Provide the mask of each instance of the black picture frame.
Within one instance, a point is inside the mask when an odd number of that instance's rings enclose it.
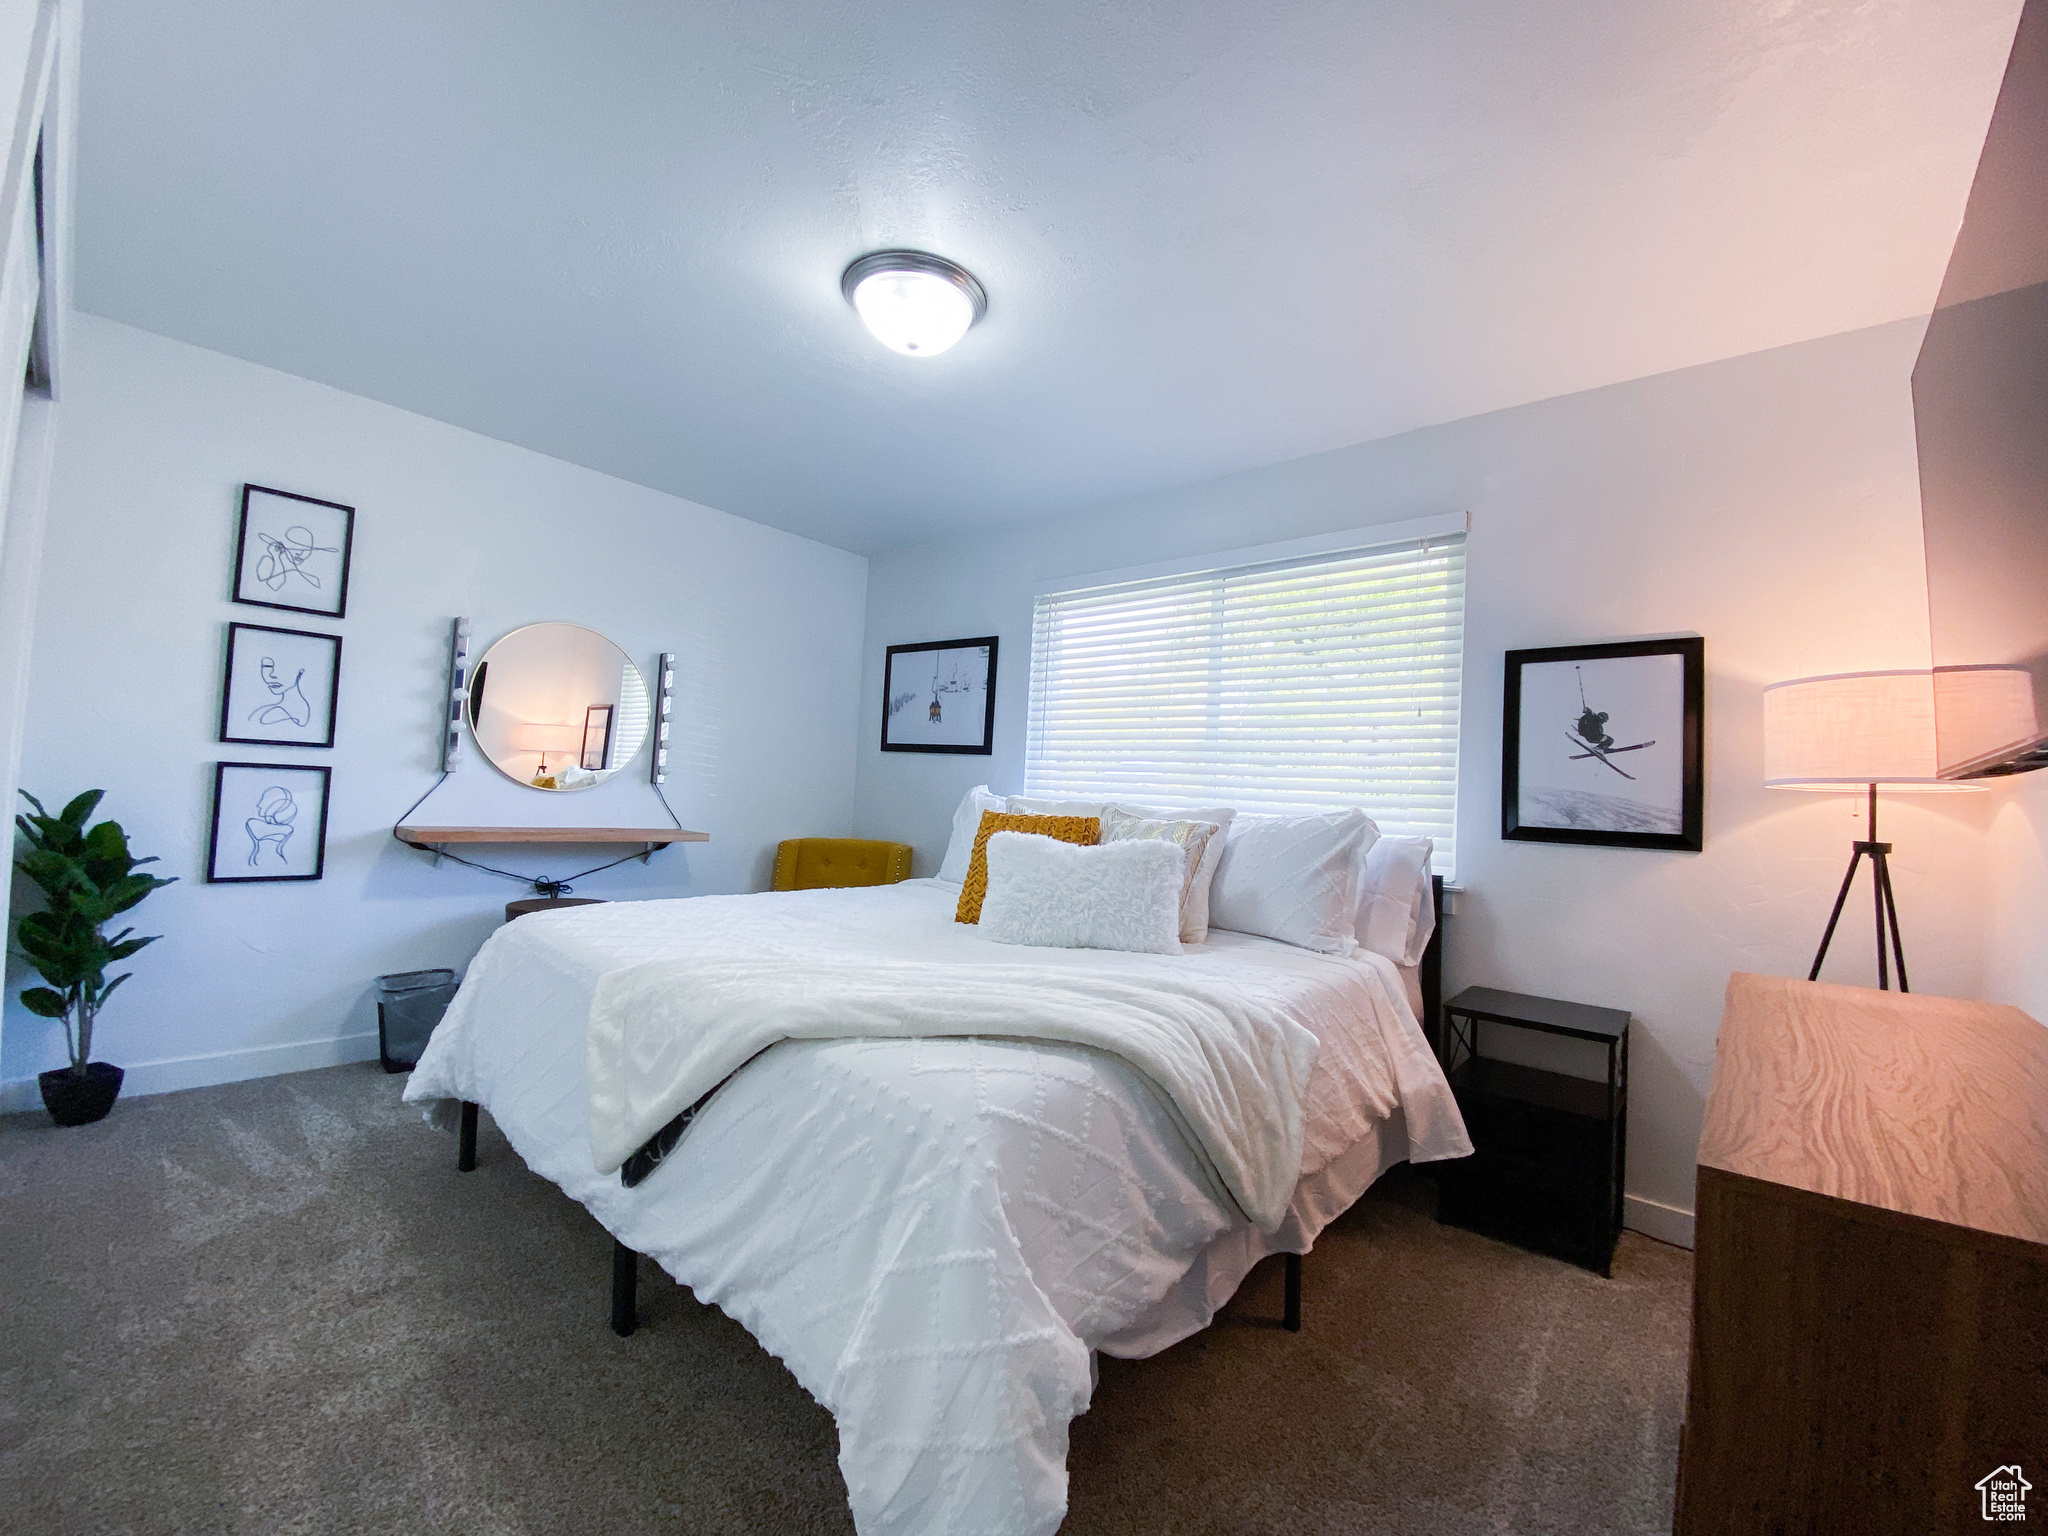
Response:
[[[1504,840],[1693,852],[1703,849],[1704,638],[1690,637],[1517,650],[1506,652],[1502,752],[1502,836]],[[1582,664],[1673,656],[1682,661],[1677,697],[1660,699],[1659,707],[1629,721],[1627,735],[1657,734],[1623,747],[1606,733],[1607,715],[1595,713],[1601,700],[1581,696],[1581,717],[1574,722],[1567,707],[1558,723],[1558,758],[1571,763],[1596,764],[1628,779],[1623,753],[1651,748],[1678,733],[1678,802],[1649,805],[1606,793],[1590,780],[1588,790],[1531,790],[1546,795],[1547,824],[1534,818],[1534,800],[1524,800],[1524,752],[1524,704],[1528,669],[1570,663],[1583,684]],[[1655,830],[1655,823],[1675,813],[1676,828]],[[1581,735],[1582,727],[1602,732],[1598,742]],[[1554,824],[1569,817],[1583,817],[1585,824]],[[1545,677],[1541,691],[1552,691],[1552,678]],[[1546,763],[1546,777],[1555,773],[1556,763]],[[1597,825],[1608,814],[1617,825]]]
[[[327,765],[230,762],[217,762],[205,877],[206,883],[269,883],[315,881],[323,878],[325,843],[331,787],[331,770]],[[301,826],[295,789],[302,792],[314,782],[318,785],[318,814]],[[233,857],[241,851],[232,842],[237,831],[249,842],[249,855],[238,865]],[[292,815],[283,816],[271,793],[283,793]],[[301,832],[310,830],[312,839],[295,850],[291,846]],[[222,850],[224,823],[230,838],[230,848]],[[258,822],[267,823],[275,831],[259,829]],[[310,847],[310,870],[303,850]],[[286,872],[271,872],[280,865]]]
[[[315,615],[338,620],[345,617],[351,564],[355,507],[254,484],[243,485],[231,600],[239,604]],[[263,526],[298,509],[278,507],[264,498],[274,498],[320,512],[303,512],[311,524],[285,523],[277,533]],[[322,597],[320,602],[295,602],[281,599],[302,594]],[[266,546],[252,557],[251,540]],[[314,560],[315,556],[339,556],[338,561]],[[332,580],[332,603],[324,600]],[[331,538],[339,539],[338,545],[319,542]]]
[[[219,741],[224,744],[249,744],[330,749],[334,746],[342,645],[340,635],[230,622],[222,678]],[[236,719],[236,714],[249,715],[248,709],[235,710],[239,691],[245,704],[254,690],[237,686],[262,636],[288,637],[295,650],[327,650],[326,687],[305,691],[303,674],[287,683],[280,674],[268,681],[265,690],[277,697],[269,707],[269,723],[291,723],[294,695],[307,706],[310,725],[324,712],[324,729],[318,736],[306,734],[235,734],[235,727],[250,722]],[[260,670],[271,660],[267,656],[253,664]]]
[[[887,646],[885,656],[880,749],[886,752],[914,752],[991,756],[995,713],[999,637],[991,635],[949,640]],[[985,694],[979,743],[891,740],[893,719],[923,692],[930,691],[932,697],[930,721],[934,724],[942,723],[942,695],[954,679],[941,683],[935,678],[928,691],[921,678],[916,689],[898,689],[898,658],[930,653],[982,651],[986,651],[986,671],[982,684]],[[943,664],[943,658],[934,657],[934,667]],[[971,691],[971,679],[960,691]]]

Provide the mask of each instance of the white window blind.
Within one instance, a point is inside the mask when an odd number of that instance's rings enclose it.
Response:
[[[1104,791],[1183,804],[1218,803],[1253,811],[1363,806],[1385,832],[1431,835],[1439,873],[1452,871],[1464,579],[1464,538],[1454,534],[1393,545],[1041,595],[1035,609],[1025,788],[1030,795],[1086,798]]]

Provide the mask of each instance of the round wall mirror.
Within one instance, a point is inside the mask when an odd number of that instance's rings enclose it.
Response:
[[[652,712],[649,692],[641,673],[626,653],[603,635],[579,625],[548,621],[513,630],[493,644],[472,670],[465,711],[480,750],[499,770],[523,785],[543,790],[568,791],[595,787],[631,763],[649,734]]]

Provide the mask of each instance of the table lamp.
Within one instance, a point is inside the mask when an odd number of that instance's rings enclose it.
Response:
[[[545,757],[549,751],[567,752],[578,744],[579,732],[572,725],[551,723],[528,723],[518,727],[518,745],[521,750],[536,752],[541,756],[537,777],[550,777]]]
[[[1877,840],[1877,791],[1880,786],[1907,792],[1979,791],[1984,785],[1938,778],[1933,673],[1926,671],[1875,671],[1800,678],[1771,685],[1764,690],[1765,783],[1770,788],[1869,793],[1869,808],[1865,839],[1853,843],[1850,863],[1807,979],[1816,981],[1861,862],[1867,856],[1872,864],[1879,987],[1888,991],[1887,938],[1901,993],[1909,987],[1888,861],[1891,845]]]

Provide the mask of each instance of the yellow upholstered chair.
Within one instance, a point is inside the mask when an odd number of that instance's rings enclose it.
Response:
[[[784,841],[778,845],[772,880],[773,891],[872,886],[898,883],[910,876],[912,850],[909,845],[884,841],[836,838],[803,838]]]

